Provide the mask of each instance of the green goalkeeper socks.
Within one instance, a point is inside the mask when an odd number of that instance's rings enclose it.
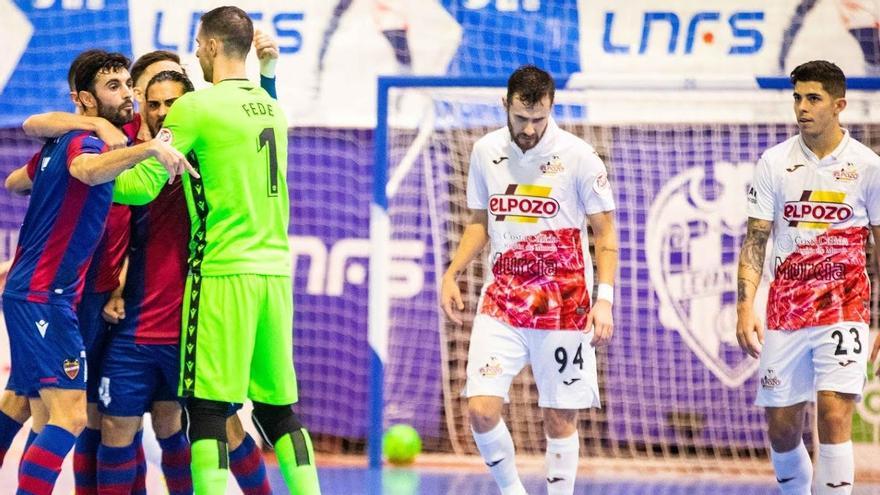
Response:
[[[286,434],[277,441],[274,446],[281,471],[289,490],[298,495],[321,495],[314,457],[314,453],[310,436],[306,429],[302,428],[296,432]]]
[[[191,466],[194,495],[212,495],[221,494],[226,492],[228,468],[228,447],[226,443],[213,439],[199,439],[191,445]]]

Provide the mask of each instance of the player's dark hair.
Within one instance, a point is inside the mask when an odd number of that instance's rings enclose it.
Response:
[[[94,56],[98,53],[102,52],[102,50],[96,49],[91,49],[82,52],[75,58],[71,64],[67,75],[70,91],[76,91],[75,77],[77,68],[83,63],[83,60]]]
[[[138,58],[131,66],[130,73],[135,84],[149,66],[157,62],[169,60],[180,65],[180,57],[175,53],[164,50],[157,50],[147,53]]]
[[[130,60],[122,54],[114,52],[107,52],[103,50],[90,50],[81,54],[75,59],[74,64],[79,63],[75,68],[72,64],[71,69],[74,73],[74,83],[75,91],[88,91],[94,93],[95,87],[95,81],[98,74],[106,72],[114,72],[120,69],[127,69],[130,64]]]
[[[242,9],[232,6],[217,7],[201,16],[201,28],[203,35],[209,38],[216,38],[223,41],[225,55],[245,59],[253,42],[254,30],[252,21]]]
[[[184,74],[177,71],[168,70],[166,71],[162,71],[156,74],[148,83],[144,92],[144,97],[149,94],[150,87],[157,83],[166,82],[168,81],[180,83],[184,89],[184,93],[194,91],[194,86],[190,79]]]
[[[533,65],[523,65],[513,72],[508,80],[507,93],[507,101],[509,106],[512,102],[515,94],[526,106],[531,106],[541,101],[545,96],[549,96],[552,105],[555,94],[555,82],[549,73]]]
[[[823,89],[829,93],[832,97],[839,98],[844,97],[846,92],[846,79],[844,73],[836,64],[823,60],[815,60],[798,65],[790,74],[790,80],[793,85],[799,82],[818,82],[822,84]]]

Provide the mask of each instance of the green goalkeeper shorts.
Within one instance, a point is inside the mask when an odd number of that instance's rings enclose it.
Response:
[[[205,277],[191,273],[187,279],[182,322],[180,396],[242,404],[246,399],[274,405],[294,404],[298,397],[293,361],[292,332],[293,309],[291,277],[244,274],[238,275]]]

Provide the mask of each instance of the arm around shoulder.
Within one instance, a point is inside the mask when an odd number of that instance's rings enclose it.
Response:
[[[5,180],[5,188],[11,193],[19,195],[25,195],[29,193],[33,184],[28,174],[26,164],[12,171]]]

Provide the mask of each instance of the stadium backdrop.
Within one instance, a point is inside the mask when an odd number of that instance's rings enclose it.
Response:
[[[235,1],[279,42],[278,95],[291,121],[289,171],[292,212],[291,232],[295,275],[297,364],[302,396],[301,411],[313,432],[363,439],[367,426],[367,262],[377,75],[402,72],[380,31],[373,0],[355,0],[328,41],[324,37],[336,3],[328,0]],[[798,0],[765,1],[685,0],[661,2],[654,0],[400,0],[412,54],[412,67],[403,71],[418,75],[499,77],[523,63],[535,63],[562,77],[579,72],[640,76],[659,73],[684,76],[780,75],[799,61],[821,57],[836,61],[848,75],[863,75],[862,53],[843,28],[808,17],[781,66],[778,60],[784,34]],[[136,56],[156,48],[178,51],[196,79],[200,78],[192,40],[200,13],[225,2],[208,1],[40,0],[0,0],[0,46],[0,173],[4,175],[24,162],[39,144],[24,137],[18,127],[30,113],[69,109],[65,76],[69,62],[80,50],[99,47]],[[643,275],[646,296],[662,302],[657,313],[645,315],[651,326],[682,335],[676,345],[690,347],[694,362],[706,367],[723,387],[755,387],[755,364],[735,357],[733,336],[701,335],[708,330],[662,304],[670,289],[655,281],[669,279],[659,266],[620,267]],[[441,376],[438,352],[426,352],[417,358],[423,371],[414,385],[385,395],[390,418],[405,418],[429,436],[439,430]],[[392,269],[403,276],[391,291],[395,300],[433,300],[436,280],[426,276],[426,247],[402,240],[392,259]],[[10,260],[26,200],[3,196],[0,212],[0,260]],[[860,409],[865,420],[880,425],[880,394],[874,393],[867,409]],[[730,273],[735,259],[717,259],[718,272]],[[317,71],[321,43],[328,43],[324,71]],[[730,163],[718,169],[743,180]],[[8,367],[8,354],[0,348],[0,361]],[[652,210],[678,215],[661,204]],[[416,338],[438,339],[429,330]],[[405,409],[412,403],[422,404],[418,412]],[[411,339],[413,335],[392,334],[392,338]],[[335,384],[345,384],[344,392],[334,392]]]

